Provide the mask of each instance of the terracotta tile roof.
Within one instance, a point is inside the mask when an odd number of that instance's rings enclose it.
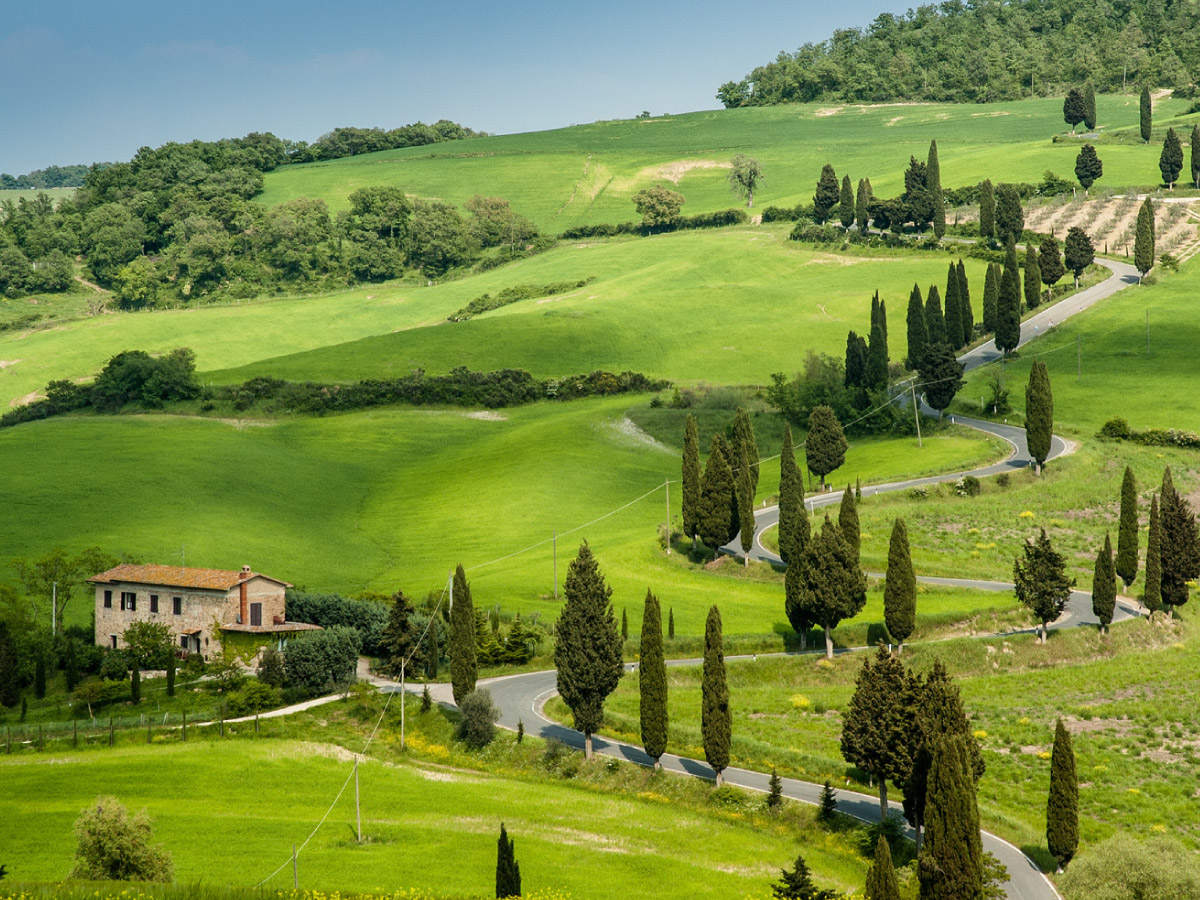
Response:
[[[243,574],[239,571],[182,567],[178,566],[122,564],[91,577],[88,581],[94,583],[111,583],[120,582],[181,588],[226,591],[236,586]],[[289,583],[251,571],[246,578],[260,577],[291,588]]]

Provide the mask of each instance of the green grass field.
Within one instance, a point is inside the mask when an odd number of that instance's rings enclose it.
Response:
[[[687,196],[686,214],[737,206],[727,187],[724,165],[740,151],[759,158],[767,176],[754,204],[758,207],[809,202],[822,165],[832,161],[839,177],[870,178],[877,196],[890,196],[903,190],[902,175],[911,155],[924,160],[931,138],[938,141],[943,185],[953,188],[984,180],[1039,182],[1047,169],[1071,179],[1078,143],[1052,143],[1051,137],[1064,131],[1061,98],[1046,98],[994,104],[885,104],[865,106],[795,105],[700,112],[651,119],[600,122],[544,132],[498,136],[444,145],[403,149],[279,169],[267,175],[261,203],[272,204],[302,196],[321,197],[335,210],[348,207],[347,195],[365,185],[398,185],[410,192],[461,204],[475,194],[506,197],[516,210],[553,233],[575,224],[634,220],[631,195],[653,183],[667,184]],[[1160,140],[1147,145],[1128,143],[1105,144],[1100,151],[1106,173],[1098,187],[1157,186]],[[1098,97],[1100,124],[1105,132],[1137,128],[1139,99],[1132,95]],[[1155,129],[1162,129],[1186,108],[1187,101],[1161,100],[1155,104]],[[1174,123],[1190,130],[1191,116]]]

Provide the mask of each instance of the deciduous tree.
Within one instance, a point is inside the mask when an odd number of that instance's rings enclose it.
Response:
[[[1057,720],[1051,759],[1050,785],[1047,807],[1047,843],[1050,853],[1057,861],[1060,874],[1074,856],[1078,846],[1079,837],[1078,814],[1078,782],[1076,772],[1076,763],[1070,734],[1061,719]]]
[[[1094,570],[1092,594],[1092,610],[1098,620],[1100,631],[1106,632],[1113,619],[1116,601],[1116,581],[1110,536],[1106,533],[1104,546],[1098,554]]]
[[[833,410],[828,405],[820,405],[813,408],[808,420],[808,432],[805,443],[806,464],[809,470],[820,477],[822,491],[825,491],[825,477],[837,469],[844,463],[845,453],[848,446],[842,427]]]
[[[1139,520],[1136,481],[1131,467],[1126,466],[1122,482],[1117,549],[1115,564],[1115,573],[1121,577],[1127,590],[1137,576],[1139,561],[1139,540],[1138,536]]]
[[[75,863],[69,877],[73,879],[128,881],[168,882],[172,880],[173,867],[169,854],[160,846],[152,842],[150,820],[144,809],[131,817],[115,797],[101,796],[79,815],[74,826],[76,840]]]
[[[839,183],[832,165],[826,163],[822,169],[813,199],[814,211],[814,218],[817,223],[822,224],[828,220],[831,210],[839,202],[840,196]]]
[[[887,780],[899,780],[910,771],[912,747],[911,736],[913,720],[915,716],[915,699],[903,663],[880,644],[874,657],[867,656],[857,678],[855,691],[844,714],[840,746],[843,759],[870,774],[878,782],[881,819],[887,819]]]
[[[658,185],[638,191],[632,198],[636,211],[642,218],[642,225],[647,228],[654,229],[672,226],[678,223],[685,200],[682,194]]]
[[[916,582],[905,521],[898,517],[894,523],[889,545],[888,561],[884,589],[884,609],[885,623],[888,633],[898,644],[897,655],[902,653],[904,641],[912,634],[915,626]]]
[[[730,162],[730,170],[728,178],[730,188],[733,193],[746,199],[748,208],[753,207],[753,198],[764,177],[763,169],[758,160],[752,157],[738,153]]]
[[[1053,433],[1053,414],[1054,410],[1052,390],[1046,365],[1040,358],[1033,362],[1026,390],[1026,435],[1029,452],[1039,476],[1052,447]]]
[[[648,589],[646,594],[639,646],[638,678],[641,738],[645,751],[654,761],[655,769],[661,769],[660,759],[666,749],[668,736],[668,724],[667,683],[664,656],[661,612],[657,597]]]
[[[718,787],[723,783],[723,770],[729,765],[731,738],[731,716],[724,658],[721,617],[717,606],[712,605],[706,619],[705,644],[702,675],[702,734],[706,760],[713,769]]]
[[[1018,600],[1032,612],[1038,624],[1039,642],[1045,644],[1047,625],[1061,616],[1075,583],[1074,579],[1067,579],[1065,558],[1054,549],[1043,527],[1037,539],[1026,539],[1022,556],[1014,561],[1014,574],[1015,592]]]
[[[465,697],[475,689],[477,674],[476,644],[475,633],[476,628],[475,613],[470,590],[463,567],[459,563],[453,576],[450,615],[450,635],[447,653],[449,660],[452,689],[455,704],[460,705]]]
[[[1075,287],[1078,287],[1079,279],[1083,272],[1093,263],[1095,255],[1094,247],[1090,238],[1080,227],[1070,227],[1064,245],[1064,261],[1066,268],[1072,272],[1074,276]]]
[[[87,579],[117,565],[119,560],[96,547],[91,547],[74,556],[67,554],[62,548],[55,548],[37,559],[15,558],[11,563],[28,596],[35,599],[35,610],[45,610],[47,623],[56,590],[57,631],[61,631],[65,611],[77,590],[85,584]],[[35,614],[35,618],[40,617],[40,612]]]
[[[1091,186],[1103,175],[1103,165],[1093,145],[1085,143],[1077,156],[1075,164],[1075,174],[1081,186],[1085,188],[1085,197],[1087,196]]]

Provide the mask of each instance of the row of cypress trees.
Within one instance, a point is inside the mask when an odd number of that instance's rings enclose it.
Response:
[[[747,555],[753,544],[754,527],[753,505],[758,483],[760,458],[752,423],[747,412],[739,406],[731,427],[732,441],[717,433],[713,434],[706,465],[700,472],[698,425],[694,416],[688,415],[685,427],[682,470],[683,497],[682,510],[684,531],[694,544],[697,538],[713,551],[739,536],[743,550]]]

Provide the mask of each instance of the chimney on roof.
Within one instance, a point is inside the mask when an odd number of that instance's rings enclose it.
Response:
[[[248,612],[247,581],[252,571],[248,565],[244,565],[239,575],[239,601],[240,599],[238,624],[246,624],[248,620]]]

